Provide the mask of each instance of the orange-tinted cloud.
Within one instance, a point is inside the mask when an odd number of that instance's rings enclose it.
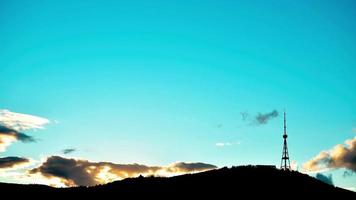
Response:
[[[352,139],[347,140],[346,139],[345,144],[339,144],[335,146],[330,150],[326,151],[323,151],[316,156],[315,157],[304,164],[303,167],[306,171],[321,171],[325,170],[330,169],[344,168],[356,172],[356,136]]]
[[[47,179],[59,179],[61,183],[67,186],[91,186],[99,184],[102,184],[131,177],[136,177],[140,175],[146,176],[150,175],[161,176],[171,176],[179,174],[199,172],[217,168],[216,166],[203,163],[188,163],[180,162],[174,163],[166,167],[153,166],[149,166],[137,164],[117,164],[109,162],[91,162],[87,160],[74,159],[57,156],[52,156],[47,158],[47,160],[38,167],[29,171],[29,175],[39,175]]]

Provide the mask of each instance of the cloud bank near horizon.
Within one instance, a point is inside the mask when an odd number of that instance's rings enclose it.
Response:
[[[118,164],[110,162],[92,162],[87,160],[68,158],[57,156],[50,156],[41,165],[28,171],[29,176],[33,176],[40,177],[49,181],[53,180],[57,180],[57,184],[53,184],[56,186],[91,186],[108,183],[114,181],[132,177],[136,177],[140,175],[147,176],[153,175],[154,176],[162,176],[167,177],[176,175],[206,171],[217,168],[216,166],[209,164],[198,162],[191,163],[181,162],[173,163],[167,166],[150,166],[138,164]]]

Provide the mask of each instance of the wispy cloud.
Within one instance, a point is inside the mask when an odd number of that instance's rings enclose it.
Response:
[[[258,113],[255,115],[251,115],[250,113],[246,112],[242,112],[240,113],[242,120],[247,122],[251,125],[262,125],[266,124],[271,120],[279,116],[279,112],[276,110],[272,110],[271,112],[263,113]]]
[[[243,121],[247,121],[250,115],[248,112],[241,112],[240,114]]]
[[[355,171],[347,170],[345,170],[343,174],[343,176],[344,178],[352,176],[356,173]]]
[[[242,143],[240,142],[218,142],[214,144],[216,145],[214,146],[219,147],[227,147],[235,145],[239,145]]]
[[[61,152],[64,154],[70,154],[76,151],[76,149],[74,148],[66,148],[68,149],[63,149]]]
[[[258,114],[255,118],[255,122],[258,124],[267,124],[270,120],[279,116],[279,114],[277,110],[274,110],[268,113],[258,113]]]
[[[232,144],[228,142],[219,142],[215,144],[215,146],[220,147],[231,146]]]
[[[43,129],[45,125],[49,123],[49,120],[44,118],[39,117],[30,115],[17,113],[6,110],[0,110],[0,152],[5,151],[7,147],[16,141],[29,142],[35,142],[34,138],[22,132],[28,130]]]
[[[356,136],[352,139],[347,140],[346,139],[345,144],[339,144],[335,146],[330,150],[320,152],[319,154],[310,160],[306,162],[303,166],[304,170],[309,171],[324,171],[330,169],[334,169],[343,168],[356,172]]]
[[[56,179],[66,186],[76,186],[80,185],[85,186],[89,186],[106,183],[131,177],[135,177],[142,175],[170,176],[187,173],[191,173],[204,171],[217,168],[216,166],[203,163],[190,163],[180,162],[174,163],[166,167],[154,166],[149,166],[137,164],[117,164],[109,162],[91,162],[87,160],[74,159],[57,156],[50,156],[38,167],[33,169],[28,172],[30,176],[41,177],[45,179]]]

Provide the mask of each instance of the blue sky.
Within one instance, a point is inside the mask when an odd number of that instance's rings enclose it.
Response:
[[[52,122],[43,130],[27,132],[39,140],[35,143],[15,143],[0,156],[22,156],[36,159],[60,153],[64,148],[77,148],[72,156],[97,161],[110,161],[120,163],[139,163],[153,165],[165,165],[177,161],[200,161],[221,166],[252,164],[274,164],[279,166],[282,148],[283,119],[279,117],[272,119],[266,124],[255,126],[241,119],[241,111],[253,114],[287,110],[290,156],[301,165],[323,151],[356,136],[352,129],[356,127],[356,66],[356,4],[352,1],[306,1],[179,1],[4,1],[0,2],[0,108],[47,118]],[[332,171],[335,184],[345,187],[356,187],[356,176],[343,178],[340,171]],[[215,143],[233,143],[229,146],[219,147]]]

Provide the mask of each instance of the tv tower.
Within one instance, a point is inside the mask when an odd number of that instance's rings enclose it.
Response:
[[[284,110],[284,132],[283,137],[284,141],[282,157],[281,164],[281,169],[286,170],[291,170],[290,165],[289,155],[287,145],[287,139],[288,135],[287,137],[286,126],[286,113]]]

